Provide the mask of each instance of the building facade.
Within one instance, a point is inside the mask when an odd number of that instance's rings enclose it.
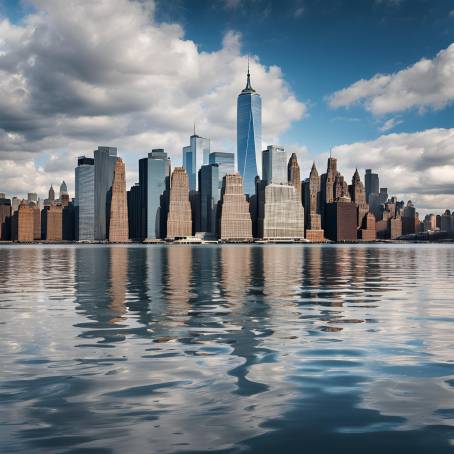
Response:
[[[286,153],[283,147],[273,145],[269,145],[262,153],[262,172],[263,176],[262,180],[267,184],[288,184],[288,179],[287,158]]]
[[[217,164],[219,168],[219,179],[220,177],[219,187],[221,190],[222,186],[222,179],[226,174],[230,174],[235,172],[235,157],[234,153],[224,152],[211,152],[209,156],[209,164]]]
[[[325,236],[332,241],[357,241],[357,212],[356,205],[347,197],[340,197],[337,201],[327,204],[326,209],[326,215]]]
[[[377,173],[373,173],[371,169],[366,169],[365,178],[365,186],[366,202],[369,203],[371,193],[372,194],[379,194],[379,177]]]
[[[78,158],[78,164],[75,170],[75,198],[74,202],[75,206],[75,239],[79,241],[95,241],[95,172],[94,159],[82,156]]]
[[[9,241],[11,238],[11,218],[12,214],[11,209],[11,200],[6,198],[2,193],[3,197],[0,198],[0,241]]]
[[[200,231],[210,233],[215,237],[217,234],[217,219],[218,203],[220,199],[219,176],[219,171],[220,169],[218,164],[203,165],[198,174],[199,179],[200,209]]]
[[[251,85],[249,69],[248,69],[246,86],[239,95],[237,101],[237,169],[243,180],[245,194],[254,195],[255,187],[255,178],[257,175],[261,176],[261,138],[262,134],[261,101],[260,95],[253,89]]]
[[[297,156],[293,152],[288,162],[287,169],[288,183],[294,186],[296,194],[297,199],[301,202],[302,198],[302,189],[301,180],[300,167],[298,163]]]
[[[198,190],[198,172],[203,165],[209,165],[210,145],[210,140],[196,134],[194,129],[194,133],[190,138],[190,145],[183,148],[183,166],[188,176],[190,190]]]
[[[183,167],[176,167],[172,173],[170,191],[169,208],[167,222],[167,239],[171,240],[175,239],[188,237],[192,235],[192,217],[191,206],[189,196],[189,184],[188,177]]]
[[[108,238],[110,242],[127,242],[129,238],[128,223],[127,194],[126,196],[126,184],[125,165],[121,158],[117,158],[115,166],[113,179],[110,198],[110,210],[108,234]]]

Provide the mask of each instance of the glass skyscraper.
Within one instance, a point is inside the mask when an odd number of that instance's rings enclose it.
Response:
[[[262,152],[263,164],[263,181],[267,184],[288,184],[287,156],[284,148],[272,145]]]
[[[94,159],[83,156],[78,158],[78,165],[75,170],[75,215],[76,219],[75,224],[75,239],[81,241],[93,241],[95,237],[95,172]]]
[[[170,180],[171,164],[166,152],[162,149],[154,149],[148,156],[139,161],[139,176],[141,208],[141,215],[142,235],[143,239],[155,239],[164,238],[166,234],[165,229],[166,220],[167,202],[166,198],[167,192],[170,188]]]
[[[210,144],[210,140],[197,135],[194,129],[194,133],[190,138],[190,145],[183,148],[183,166],[188,176],[190,190],[198,190],[198,177],[197,179],[198,172],[202,166],[209,164]]]
[[[200,205],[200,231],[216,234],[217,209],[220,198],[219,175],[219,164],[202,165],[198,175],[199,181]]]
[[[112,185],[113,177],[117,156],[117,149],[113,147],[99,147],[94,151],[95,173],[95,240],[107,240],[107,224],[109,220],[108,206],[109,200],[108,200]]]
[[[238,96],[237,105],[237,169],[243,178],[244,192],[250,195],[255,194],[255,178],[257,175],[261,176],[261,161],[260,157],[261,149],[261,97],[251,86],[249,69],[248,67],[247,82],[246,86]]]

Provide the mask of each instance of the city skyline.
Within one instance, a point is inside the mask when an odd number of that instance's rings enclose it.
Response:
[[[451,62],[454,54],[452,24],[454,14],[448,2],[435,1],[430,9],[421,2],[396,1],[346,2],[342,11],[331,1],[318,12],[313,1],[286,1],[278,8],[272,2],[264,8],[256,25],[250,19],[262,3],[221,2],[218,13],[205,2],[196,2],[193,13],[158,2],[137,3],[123,1],[99,3],[98,7],[76,2],[64,6],[61,2],[20,3],[8,0],[1,9],[3,49],[4,73],[0,151],[0,175],[6,193],[27,195],[30,181],[34,181],[37,193],[45,194],[51,181],[67,180],[69,191],[74,192],[72,161],[100,143],[118,147],[125,162],[128,187],[138,180],[138,169],[132,164],[155,148],[164,148],[176,165],[183,165],[181,153],[195,121],[199,135],[210,138],[211,152],[236,152],[235,121],[235,98],[243,86],[249,57],[254,89],[263,96],[263,138],[260,149],[275,143],[298,155],[303,176],[308,173],[314,159],[320,169],[331,151],[339,158],[342,174],[351,175],[356,167],[380,169],[384,186],[393,187],[398,199],[415,200],[422,214],[454,206],[452,183],[454,152],[454,132],[452,128]],[[90,46],[95,28],[90,26],[101,17],[110,20],[124,31],[120,39],[107,30],[99,31],[99,46]],[[336,40],[345,62],[329,46],[328,39],[308,40],[307,22],[312,20],[312,31],[323,30],[332,39],[337,29]],[[359,41],[346,45],[344,34],[348,28],[355,36],[366,35],[371,39],[374,57],[367,59],[367,46]],[[217,32],[204,35],[195,27],[203,16],[210,28],[219,27]],[[266,29],[278,37],[276,42],[260,39]],[[55,32],[61,37],[61,52],[54,50]],[[127,49],[134,45],[138,61],[127,54]],[[161,63],[152,67],[136,63],[149,60]],[[285,18],[289,26],[279,31],[279,25]],[[402,86],[407,89],[409,98],[401,95]],[[328,70],[330,59],[333,63],[332,76]],[[178,54],[172,50],[175,46],[182,51]],[[30,55],[35,63],[28,65]]]

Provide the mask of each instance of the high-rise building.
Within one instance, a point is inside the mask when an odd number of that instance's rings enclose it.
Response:
[[[88,157],[82,156],[78,158],[78,165],[75,170],[75,239],[79,241],[93,241],[95,238],[95,172],[94,159]]]
[[[235,171],[235,157],[234,153],[226,152],[211,152],[209,156],[209,164],[216,164],[219,166],[220,188],[222,187],[222,179],[224,175],[236,172]]]
[[[48,198],[49,202],[51,202],[55,201],[55,192],[52,185],[51,186],[48,193]]]
[[[360,240],[367,241],[376,241],[376,225],[375,216],[371,213],[367,212],[363,218],[362,224],[358,232],[358,236]]]
[[[248,69],[246,86],[238,96],[237,105],[237,169],[243,180],[245,193],[250,195],[254,194],[255,188],[255,176],[261,176],[261,135],[262,131],[261,106],[261,97],[251,86],[249,67]]]
[[[276,184],[272,183],[265,186],[261,192],[259,198],[258,231],[259,237],[269,240],[283,240],[304,239],[304,210],[302,205],[296,195],[295,189],[293,185],[281,184]]]
[[[130,189],[127,193],[128,215],[129,237],[130,239],[137,240],[142,239],[141,235],[140,222],[140,212],[141,208],[140,203],[141,199],[140,184],[136,182]]]
[[[327,172],[321,175],[320,192],[320,210],[322,217],[322,225],[324,225],[325,212],[325,208],[327,204],[335,201],[335,185],[337,173],[337,162],[336,158],[331,157],[328,159]]]
[[[0,193],[0,199],[6,199],[6,197],[5,193]]]
[[[191,206],[189,198],[189,184],[188,177],[183,167],[176,167],[171,176],[171,180],[169,206],[167,222],[167,239],[172,240],[174,239],[188,237],[192,235],[192,219]]]
[[[114,171],[117,158],[117,149],[114,147],[99,146],[97,150],[94,151],[95,173],[95,207],[94,214],[95,240],[107,240],[107,231],[109,223],[109,197],[112,185]]]
[[[283,147],[273,145],[269,145],[262,153],[262,168],[263,176],[262,180],[267,184],[288,184],[287,156]]]
[[[198,190],[198,172],[202,165],[206,165],[209,164],[210,147],[210,140],[196,134],[194,126],[194,134],[190,138],[190,145],[183,148],[183,166],[188,176],[190,190]]]
[[[63,207],[67,207],[70,202],[70,198],[69,195],[65,181],[62,181],[61,185],[60,186],[59,200]]]
[[[451,213],[449,209],[447,209],[441,216],[441,224],[440,229],[442,232],[446,232],[450,233],[453,232],[452,218]]]
[[[33,210],[34,226],[34,240],[40,240],[42,237],[41,216],[41,209],[38,203],[36,202],[29,202],[29,204],[32,208]]]
[[[217,231],[217,213],[218,203],[220,199],[219,176],[219,171],[220,169],[218,164],[203,165],[199,171],[199,176],[200,212],[200,232],[207,232],[216,235]]]
[[[27,197],[27,201],[30,202],[38,202],[38,197],[37,193],[28,193]]]
[[[23,200],[19,205],[18,210],[14,214],[12,222],[12,232],[13,240],[20,242],[33,242],[35,234],[34,227],[34,209],[27,201]]]
[[[407,204],[403,210],[402,221],[402,235],[412,234],[416,233],[416,210],[412,202],[409,200]]]
[[[333,241],[357,241],[357,212],[356,205],[347,197],[340,197],[339,199],[326,205],[325,237]]]
[[[228,241],[248,241],[252,240],[252,225],[251,216],[249,210],[249,204],[244,193],[242,178],[238,172],[233,174],[227,174],[223,179],[223,185],[221,193],[220,210],[220,221],[219,236],[221,240]]]
[[[352,179],[352,183],[349,187],[349,191],[352,202],[356,204],[357,210],[357,227],[358,229],[362,228],[364,219],[369,211],[369,207],[366,201],[366,196],[364,186],[360,179],[359,171],[356,169]]]
[[[320,212],[321,198],[321,181],[314,161],[312,166],[309,178],[304,181],[304,206],[305,212],[306,238],[310,241],[324,241],[324,233],[322,229]]]
[[[11,210],[13,215],[16,211],[17,211],[19,206],[21,202],[21,201],[17,196],[13,196],[11,200]]]
[[[297,198],[300,202],[302,198],[301,189],[301,184],[300,167],[298,163],[297,156],[293,152],[288,162],[287,170],[288,176],[288,180],[289,184],[293,185],[295,189]]]
[[[425,215],[424,224],[424,230],[428,232],[433,232],[437,230],[436,219],[436,215],[432,213]]]
[[[379,178],[378,174],[374,173],[373,173],[371,169],[366,169],[365,180],[365,182],[366,202],[369,203],[370,195],[373,194],[378,194],[379,192]]]
[[[7,241],[11,239],[11,215],[12,217],[11,208],[11,200],[4,197],[5,194],[1,193],[0,196],[4,196],[0,198],[0,241]]]
[[[60,190],[59,188],[60,193],[59,195],[61,200],[62,195],[68,194],[68,191],[67,186],[64,180],[63,180],[60,186]]]
[[[126,184],[125,165],[121,158],[117,157],[115,166],[110,198],[110,210],[108,234],[108,238],[110,242],[127,242],[129,238],[128,225],[128,212],[127,207]]]
[[[140,203],[140,207],[141,239],[156,239],[165,238],[166,232],[168,201],[168,193],[170,186],[171,160],[163,149],[154,149],[147,157],[139,160],[139,181],[141,198]]]
[[[62,241],[63,237],[63,208],[61,204],[54,203],[49,206],[46,206],[42,211],[42,239],[47,241],[51,241],[55,242]]]

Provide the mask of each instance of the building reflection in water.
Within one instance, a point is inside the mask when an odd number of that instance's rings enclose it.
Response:
[[[126,290],[128,271],[128,249],[123,247],[112,247],[108,249],[110,262],[110,289],[109,293],[111,298],[108,308],[115,315],[108,323],[112,325],[125,319],[122,316],[127,310],[125,302]]]

